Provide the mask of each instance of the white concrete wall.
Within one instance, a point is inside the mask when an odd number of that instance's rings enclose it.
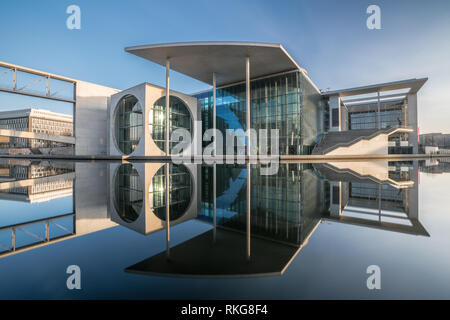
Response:
[[[408,126],[412,128],[414,131],[409,134],[409,140],[408,138],[409,145],[413,147],[413,153],[416,154],[418,153],[418,122],[417,99],[417,94],[407,95],[407,116]]]
[[[110,96],[120,91],[119,90],[83,81],[76,81],[76,101],[74,113],[74,133],[76,138],[75,155],[107,155],[107,133],[108,119],[107,114],[108,100]]]
[[[369,140],[363,139],[349,146],[339,147],[326,154],[328,155],[361,155],[368,154],[366,155],[383,154],[388,154],[388,135],[384,134],[380,134]]]

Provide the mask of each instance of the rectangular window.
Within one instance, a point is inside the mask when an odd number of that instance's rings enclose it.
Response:
[[[337,108],[333,108],[332,111],[332,127],[338,127],[339,125],[339,109]]]
[[[338,186],[333,186],[332,189],[332,204],[339,204],[340,202],[340,194],[339,190],[340,191]]]

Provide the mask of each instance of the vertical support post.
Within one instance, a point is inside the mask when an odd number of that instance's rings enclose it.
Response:
[[[377,117],[378,129],[381,129],[381,117],[380,113],[381,109],[380,96],[380,91],[377,91]]]
[[[46,96],[50,96],[50,78],[48,75],[46,78]]]
[[[213,168],[213,221],[214,229],[213,234],[214,242],[216,242],[217,215],[217,208],[216,203],[217,191],[216,186],[217,182],[216,179],[217,173],[216,168],[216,164],[214,161]],[[213,119],[214,141],[214,150],[213,152],[214,158],[217,154],[217,143],[216,145],[217,138],[216,129],[217,131],[216,122],[216,72],[213,72]]]
[[[216,129],[217,129],[216,125],[216,72],[213,72],[213,121],[214,139],[213,145],[214,147],[214,154],[213,152],[214,157],[215,157],[217,153],[216,146],[217,148],[216,140],[217,142]]]
[[[17,90],[17,68],[14,68],[13,71],[13,90]]]
[[[246,229],[247,237],[247,260],[250,261],[251,255],[251,174],[250,169],[251,171],[251,166],[250,162],[247,162],[247,231]]]
[[[251,149],[251,145],[250,147],[251,141],[250,130],[251,126],[250,107],[250,58],[246,56],[246,120],[247,140],[247,154],[250,158]]]
[[[213,227],[214,225],[213,234],[213,239],[215,244],[216,238],[217,218],[216,213],[217,215],[216,199],[217,195],[216,186],[217,183],[216,178],[217,173],[216,168],[216,164],[214,161],[213,168]],[[214,137],[213,146],[214,150],[213,153],[214,159],[217,154],[217,143],[216,145],[217,138],[216,129],[217,131],[216,122],[216,72],[213,72],[213,125]]]
[[[170,162],[165,165],[165,189],[166,195],[165,193],[166,203],[166,253],[168,259],[170,256],[170,185],[169,187],[170,179],[169,175],[170,173]]]
[[[170,60],[168,57],[166,60],[166,89],[165,110],[165,116],[166,120],[165,122],[166,126],[165,149],[166,156],[170,156],[170,143],[169,145],[170,137],[169,138],[170,131],[169,127],[170,123],[169,119],[170,113],[170,86],[169,88],[170,82]]]

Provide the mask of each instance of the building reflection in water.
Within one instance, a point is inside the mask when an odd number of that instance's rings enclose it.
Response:
[[[14,223],[10,223],[11,219],[9,212],[1,212],[0,219],[0,258],[48,245],[108,228],[117,225],[109,218],[106,202],[107,195],[106,174],[106,165],[96,163],[83,163],[13,160],[4,160],[0,161],[0,202],[3,208],[14,208],[16,203],[24,203],[30,205],[26,207],[21,207],[24,212]],[[50,210],[54,201],[64,200],[64,205],[59,204],[54,210]],[[42,208],[46,208],[50,212],[42,212]]]
[[[387,162],[339,162],[323,164],[281,163],[277,175],[261,175],[261,168],[256,165],[224,165],[204,166],[191,164],[177,165],[170,163],[57,163],[5,162],[0,165],[0,201],[36,201],[40,199],[54,200],[59,195],[73,194],[73,207],[71,212],[63,212],[59,215],[14,225],[6,225],[0,228],[1,257],[119,225],[146,235],[160,231],[166,234],[166,250],[127,268],[127,272],[153,275],[214,277],[280,275],[284,272],[323,220],[422,236],[429,236],[419,221],[418,208],[418,162],[391,163]],[[210,224],[211,230],[171,247],[171,227],[190,220]],[[13,245],[17,230],[25,230],[27,235],[37,240],[19,248]]]
[[[211,224],[213,229],[127,268],[127,272],[149,275],[203,277],[255,276],[282,274],[304,246],[321,221],[327,220],[396,232],[425,236],[430,236],[418,220],[418,171],[417,162],[398,163],[378,162],[341,162],[325,164],[281,163],[277,175],[262,176],[258,166],[202,166],[200,182],[201,207],[197,213],[186,218]]]

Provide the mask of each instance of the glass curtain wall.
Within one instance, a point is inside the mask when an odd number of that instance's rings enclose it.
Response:
[[[323,183],[309,164],[281,164],[277,175],[261,175],[259,166],[251,166],[251,233],[254,235],[297,245],[301,244],[308,236],[322,217],[327,215],[329,205],[326,201],[325,190]],[[247,168],[243,167],[222,165],[217,167],[217,224],[223,227],[245,232],[247,221]],[[202,167],[202,176],[209,185],[202,189],[202,212],[198,218],[211,222],[213,218],[212,171],[210,167]]]
[[[169,164],[169,183],[170,215],[169,213],[170,220],[175,220],[184,215],[190,204],[193,190],[193,183],[190,172],[186,166],[180,165]],[[166,167],[164,165],[157,171],[152,180],[152,184],[150,186],[149,195],[154,213],[160,220],[166,220]]]
[[[374,129],[378,127],[377,112],[377,104],[366,104],[362,106],[358,105],[354,105],[350,107],[349,120],[350,130],[367,129]],[[383,128],[406,126],[404,111],[404,102],[398,102],[394,103],[390,102],[382,102],[380,106],[380,127]],[[360,111],[357,109],[366,109]]]
[[[140,214],[143,206],[143,191],[139,174],[132,164],[123,164],[118,169],[115,178],[115,190],[114,197],[116,210],[121,218],[126,222],[132,222],[136,220]]]
[[[270,135],[270,129],[279,129],[279,151],[280,155],[295,154],[309,154],[317,140],[318,134],[323,131],[323,115],[320,108],[321,100],[321,95],[309,82],[301,72],[292,72],[281,75],[251,81],[251,127],[256,130],[267,129]],[[217,89],[217,127],[224,135],[224,153],[226,149],[225,137],[226,129],[239,129],[246,130],[246,100],[245,83]],[[213,101],[213,92],[209,91],[195,95],[201,104],[203,133],[208,129],[213,127],[212,111]],[[204,147],[211,142],[203,142]]]
[[[152,119],[150,126],[150,132],[155,143],[163,151],[165,151],[166,118],[165,107],[165,96],[156,101],[150,111],[150,119]],[[185,129],[191,133],[192,133],[192,121],[190,113],[187,107],[182,100],[175,96],[170,96],[169,130],[170,137],[174,130],[181,128]],[[180,141],[170,141],[170,151]]]
[[[136,97],[128,95],[122,98],[118,103],[115,119],[115,135],[119,150],[123,153],[127,155],[131,154],[136,148],[142,135],[143,129],[143,111],[141,106]]]

